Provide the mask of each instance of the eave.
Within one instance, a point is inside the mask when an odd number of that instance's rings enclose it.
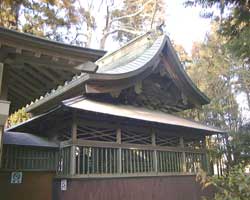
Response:
[[[105,51],[97,50],[69,45],[34,36],[29,34],[22,33],[4,28],[0,26],[0,65],[3,66],[3,74],[6,79],[4,87],[8,94],[7,100],[11,101],[11,112],[12,112],[26,105],[37,98],[45,95],[51,90],[58,87],[60,85],[69,80],[75,75],[85,72],[92,73],[96,71],[98,66],[94,65],[94,62],[105,54]]]
[[[15,126],[8,129],[5,131],[11,131],[31,133],[37,135],[49,137],[48,133],[45,134],[46,130],[46,126],[49,126],[49,130],[53,128],[58,120],[62,120],[62,116],[68,116],[67,120],[71,121],[72,113],[74,113],[78,116],[83,116],[87,119],[91,119],[95,120],[100,118],[105,119],[111,118],[111,122],[118,121],[123,122],[127,122],[132,124],[144,124],[144,126],[153,126],[157,127],[161,126],[166,127],[171,127],[177,130],[187,131],[186,135],[190,131],[194,133],[205,135],[222,134],[226,133],[226,132],[217,128],[205,125],[198,122],[186,119],[169,114],[157,111],[154,111],[142,108],[132,107],[134,106],[115,105],[98,101],[94,101],[81,96],[79,97],[73,98],[62,102],[58,107],[48,112],[30,119],[27,121]],[[63,126],[62,122],[58,122],[58,126]]]

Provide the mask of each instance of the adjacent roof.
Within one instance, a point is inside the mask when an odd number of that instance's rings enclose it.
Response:
[[[26,110],[33,113],[41,113],[46,111],[50,108],[57,105],[62,100],[83,94],[110,93],[120,92],[120,91],[130,87],[143,80],[160,70],[159,68],[163,68],[165,71],[167,79],[171,79],[179,91],[181,97],[180,101],[190,101],[181,109],[186,109],[196,106],[200,107],[202,105],[209,103],[209,99],[197,88],[188,76],[182,66],[172,46],[168,36],[159,34],[155,32],[149,32],[133,40],[126,45],[114,52],[107,54],[94,63],[98,66],[98,70],[94,73],[90,74],[85,74],[83,73],[78,76],[75,76],[72,80],[51,93],[45,97],[38,100],[27,107]]]
[[[52,148],[59,147],[60,146],[56,143],[51,141],[48,141],[47,139],[31,134],[19,132],[5,132],[3,135],[3,144],[19,145],[26,146],[31,146],[48,147],[54,147]]]
[[[64,101],[58,108],[54,109],[49,112],[33,118],[25,122],[10,128],[6,131],[22,131],[26,132],[31,131],[38,131],[38,128],[41,127],[50,126],[48,120],[58,120],[60,117],[68,115],[69,110],[78,110],[79,112],[83,112],[82,115],[88,117],[93,113],[112,117],[117,117],[126,121],[125,119],[131,119],[135,121],[140,121],[146,123],[154,123],[174,127],[185,128],[206,134],[225,133],[222,130],[212,127],[193,121],[182,118],[172,115],[157,111],[154,111],[143,108],[138,108],[130,106],[117,105],[95,101],[88,99],[84,97],[78,97]]]
[[[7,76],[10,81],[6,83],[8,88],[8,100],[11,101],[11,107],[12,111],[26,105],[35,99],[45,95],[46,93],[62,84],[66,81],[71,80],[73,76],[82,72],[87,72],[92,73],[97,70],[97,66],[92,63],[104,55],[105,51],[79,47],[61,43],[19,32],[0,27],[0,63],[4,64]]]

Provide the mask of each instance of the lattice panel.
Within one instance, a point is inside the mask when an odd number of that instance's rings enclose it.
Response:
[[[80,139],[88,140],[101,141],[105,141],[116,142],[116,130],[113,128],[102,128],[87,126],[77,126],[77,138]]]
[[[164,136],[166,137],[156,135],[156,145],[163,146],[170,146],[175,147],[180,145],[180,138],[175,136]]]
[[[122,142],[126,143],[141,144],[150,144],[152,143],[151,134],[144,134],[136,132],[133,130],[126,129],[122,129],[122,135],[121,133],[122,141]]]

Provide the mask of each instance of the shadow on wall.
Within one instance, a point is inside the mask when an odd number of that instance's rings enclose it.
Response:
[[[211,199],[214,194],[213,188],[209,188],[203,191],[202,191],[200,186],[195,180],[195,176],[168,176],[163,177],[148,177],[126,178],[92,179],[67,179],[67,191],[61,191],[61,179],[55,179],[53,185],[53,200],[82,200],[84,197],[84,200],[201,200],[203,195]]]

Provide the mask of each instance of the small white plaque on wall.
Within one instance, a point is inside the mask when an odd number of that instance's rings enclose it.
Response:
[[[66,191],[67,189],[67,179],[62,179],[61,182],[61,191]]]
[[[21,184],[22,182],[23,175],[22,172],[12,172],[11,175],[11,184]]]

